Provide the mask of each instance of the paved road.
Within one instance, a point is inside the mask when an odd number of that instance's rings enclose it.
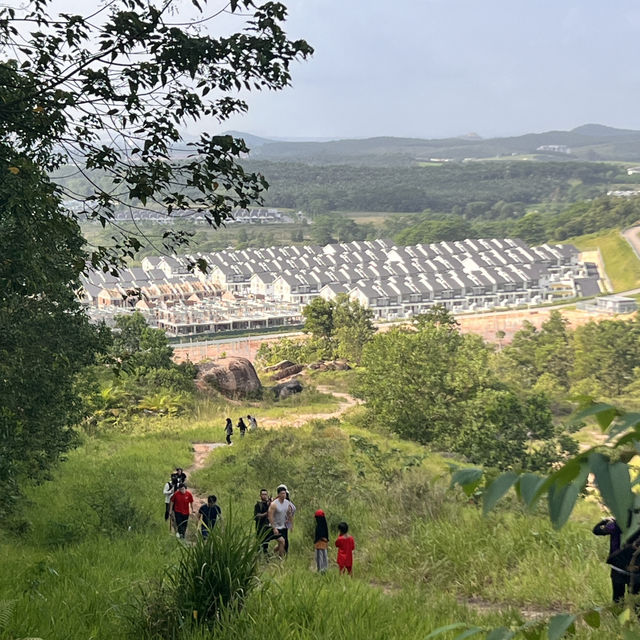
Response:
[[[622,235],[627,241],[630,245],[636,255],[639,260],[640,258],[640,239],[638,235],[640,232],[640,226],[634,226],[623,231]]]

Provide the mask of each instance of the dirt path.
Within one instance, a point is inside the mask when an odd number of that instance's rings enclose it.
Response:
[[[348,393],[332,391],[329,387],[322,386],[318,386],[317,390],[323,393],[332,395],[340,400],[340,405],[334,412],[306,414],[295,414],[279,418],[267,418],[259,421],[259,426],[267,428],[277,428],[283,426],[290,426],[299,427],[313,419],[317,419],[324,420],[339,417],[352,407],[361,404],[360,400],[355,398]]]
[[[259,422],[260,428],[276,428],[284,426],[290,426],[299,427],[313,419],[328,419],[340,416],[352,407],[362,403],[361,401],[346,393],[332,391],[329,387],[319,386],[318,390],[322,393],[330,394],[340,399],[340,405],[335,411],[327,413],[301,414],[287,416],[279,419],[264,419]],[[190,485],[189,481],[191,474],[206,467],[206,461],[212,451],[218,448],[228,446],[223,442],[196,442],[192,444],[194,459],[193,464],[184,470],[187,475],[187,482],[194,497],[194,509],[196,513],[202,504],[206,503],[207,496],[196,493]]]

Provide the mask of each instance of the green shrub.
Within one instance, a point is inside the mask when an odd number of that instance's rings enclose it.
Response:
[[[199,626],[210,627],[224,617],[240,611],[247,596],[256,584],[260,544],[252,524],[235,522],[232,514],[227,512],[224,521],[217,525],[206,539],[199,536],[194,545],[182,548],[180,558],[175,567],[169,569],[163,582],[157,584],[143,600],[137,626],[143,637],[152,638],[175,638],[184,631]]]

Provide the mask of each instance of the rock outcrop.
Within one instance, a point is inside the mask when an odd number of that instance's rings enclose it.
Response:
[[[264,372],[274,372],[289,368],[290,367],[295,365],[295,363],[287,360],[283,360],[276,364],[270,366],[264,367]]]
[[[198,388],[205,392],[213,390],[217,391],[229,398],[252,398],[259,397],[262,392],[262,386],[253,365],[248,359],[240,357],[228,357],[208,362],[199,363],[197,367],[198,371],[195,381]]]
[[[276,400],[280,399],[284,399],[294,394],[299,393],[303,391],[303,387],[301,383],[298,379],[294,379],[289,381],[275,386],[273,390]]]
[[[333,361],[321,361],[309,364],[308,369],[323,371],[348,370],[352,369],[346,361],[338,360]]]
[[[304,369],[304,365],[294,364],[290,366],[279,370],[272,374],[272,380],[280,380],[291,376],[300,373]]]

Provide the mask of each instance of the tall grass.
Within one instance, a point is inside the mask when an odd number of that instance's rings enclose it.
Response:
[[[151,584],[149,590],[140,598],[138,610],[129,618],[132,625],[131,634],[136,637],[173,639],[198,626],[211,628],[222,619],[232,617],[240,612],[247,596],[257,584],[260,543],[252,526],[235,521],[231,513],[227,513],[224,520],[216,525],[207,537],[198,536],[194,544],[182,547],[178,562],[168,569],[162,581]]]
[[[420,446],[336,420],[315,420],[303,427],[259,431],[211,453],[207,467],[188,478],[201,494],[217,493],[227,522],[206,541],[186,549],[165,530],[162,485],[170,468],[190,465],[192,441],[221,441],[225,408],[220,405],[198,418],[137,419],[132,431],[88,437],[57,470],[51,482],[29,490],[19,515],[31,529],[19,536],[8,529],[0,541],[0,599],[16,601],[2,639],[35,636],[53,640],[119,639],[133,635],[167,633],[166,620],[173,620],[172,632],[184,640],[209,637],[266,640],[336,638],[354,640],[423,638],[436,626],[460,620],[488,626],[516,624],[530,609],[546,616],[561,609],[576,610],[610,601],[605,542],[590,533],[600,515],[597,505],[581,503],[567,526],[560,533],[549,528],[544,512],[529,514],[509,500],[487,519],[461,492],[449,490],[445,462]],[[258,492],[264,485],[272,491],[281,482],[288,484],[297,509],[289,556],[283,561],[256,565],[255,540],[250,522]],[[313,540],[315,509],[326,511],[332,542],[338,521],[347,520],[356,542],[353,579],[337,575],[334,550],[330,550],[330,570],[325,576],[315,574]],[[596,632],[578,626],[575,638],[616,637],[616,620],[603,615],[603,626]],[[215,619],[213,632],[205,625],[195,625],[194,610],[199,620]],[[241,406],[237,412],[260,414],[260,407]],[[156,594],[138,607],[140,592]],[[130,627],[132,612],[139,627]],[[307,406],[287,410],[308,412]]]

